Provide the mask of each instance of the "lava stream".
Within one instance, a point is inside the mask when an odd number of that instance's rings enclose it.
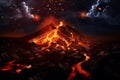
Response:
[[[36,43],[34,44],[43,46],[44,49],[52,47],[54,47],[55,50],[57,50],[57,48],[61,48],[63,50],[67,50],[72,48],[76,49],[80,47],[80,46],[85,47],[87,47],[87,44],[84,44],[81,40],[80,35],[73,30],[70,26],[65,26],[61,20],[59,25],[52,24],[54,25],[50,26],[52,25],[46,26],[48,27],[47,29],[49,30],[45,30],[44,33],[28,41],[31,43]],[[77,34],[79,35],[76,35]]]
[[[8,62],[5,64],[6,65],[2,67],[1,66],[0,71],[8,71],[15,70],[17,72],[15,73],[19,73],[17,74],[21,73],[22,69],[29,69],[33,66],[32,65],[22,64],[15,63],[15,60]]]
[[[82,64],[90,59],[90,57],[85,53],[84,52],[85,60],[78,63],[73,66],[72,67],[72,71],[69,76],[68,79],[69,80],[74,80],[72,79],[76,76],[77,72],[80,74],[84,75],[85,77],[89,77],[90,75],[91,74],[87,71],[83,69],[82,68]]]

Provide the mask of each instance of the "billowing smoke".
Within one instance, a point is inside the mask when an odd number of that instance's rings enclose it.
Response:
[[[24,17],[29,18],[33,18],[34,17],[32,13],[31,15],[31,10],[25,1],[24,1],[19,4],[20,6],[19,8],[16,4],[17,9],[16,7],[16,15],[13,17],[12,18],[18,19]]]
[[[109,0],[96,0],[98,1],[94,4],[92,6],[88,13],[85,15],[88,17],[101,17],[105,18],[109,17],[107,13],[109,5],[107,4],[111,1]]]
[[[25,3],[23,0],[22,5],[24,12],[25,15],[24,16],[29,18],[33,18],[34,16],[31,14],[30,9],[26,3],[26,1]]]
[[[29,5],[28,2],[22,1],[6,0],[0,0],[0,10],[3,12],[0,13],[2,16],[6,16],[6,19],[17,19],[25,17],[28,18],[33,18],[33,15],[31,14],[31,10],[29,6],[27,5]],[[4,9],[6,9],[7,13],[4,13]],[[13,15],[8,15],[11,14]]]

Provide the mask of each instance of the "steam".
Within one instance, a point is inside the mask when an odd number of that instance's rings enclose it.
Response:
[[[86,17],[100,17],[107,18],[108,16],[107,11],[107,7],[109,6],[105,6],[102,12],[97,11],[97,7],[102,3],[109,3],[111,1],[109,0],[97,0],[96,4],[93,4],[91,8],[87,14],[86,13]]]

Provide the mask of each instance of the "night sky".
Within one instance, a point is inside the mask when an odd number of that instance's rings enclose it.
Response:
[[[68,23],[71,24],[72,24],[83,32],[89,34],[94,35],[103,34],[101,35],[108,34],[118,34],[120,31],[120,26],[119,28],[120,22],[120,17],[119,0],[0,0],[0,36],[15,37],[19,37],[27,35],[33,33],[37,31],[39,26],[43,21],[45,19],[49,17],[50,16],[52,16],[58,19],[63,20]],[[83,11],[85,14],[85,18],[83,18],[82,19],[81,14]],[[37,15],[38,21],[34,20],[33,16]]]

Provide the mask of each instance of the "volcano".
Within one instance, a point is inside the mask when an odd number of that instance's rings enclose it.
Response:
[[[60,21],[57,23],[53,22],[44,26],[41,27],[40,30],[35,33],[29,35],[24,37],[18,38],[0,38],[1,43],[0,50],[1,54],[0,55],[0,80],[91,80],[102,80],[111,78],[117,80],[119,79],[119,74],[118,70],[116,70],[119,65],[119,47],[118,43],[107,43],[97,44],[91,47],[90,46],[89,41],[83,36],[81,32],[80,32],[74,27],[65,23],[64,21]],[[116,62],[113,65],[112,61]],[[115,71],[116,75],[112,73]],[[112,76],[110,78],[109,74],[110,75]]]
[[[88,57],[86,53],[88,46],[89,48],[87,41],[83,40],[82,34],[81,36],[80,33],[70,26],[64,25],[65,24],[61,21],[59,25],[52,24],[47,26],[47,30],[44,30],[45,32],[39,36],[38,36],[34,38],[29,41],[31,43],[35,43],[33,44],[39,45],[39,49],[42,54],[43,52],[43,54],[47,52],[48,53],[53,54],[55,52],[56,52],[55,54],[65,54],[70,55],[79,54],[83,54],[86,58],[85,60],[78,63],[72,67],[72,71],[69,76],[68,80],[72,80],[75,76],[77,71],[78,72],[86,76],[90,76],[90,73],[86,72],[88,71],[83,70],[81,65],[86,61],[88,61],[90,57],[89,56]]]
[[[68,68],[72,70],[72,72],[66,76],[66,79],[70,80],[75,77],[73,74],[76,75],[76,71],[77,72],[86,76],[89,76],[90,74],[82,68],[81,64],[89,60],[90,57],[88,55],[89,46],[88,41],[84,39],[80,32],[78,31],[73,27],[65,24],[65,22],[61,21],[60,20],[59,24],[53,23],[48,24],[48,25],[43,27],[37,32],[31,35],[20,38],[16,38],[12,39],[9,40],[8,43],[3,44],[6,51],[5,54],[3,50],[3,54],[5,55],[0,56],[3,58],[2,63],[3,61],[4,66],[1,66],[0,70],[4,72],[6,72],[6,71],[11,73],[15,72],[15,74],[21,74],[25,71],[23,70],[30,70],[36,67],[37,69],[40,67],[41,67],[40,72],[45,71],[52,67],[60,66],[64,69]],[[5,58],[5,60],[3,59]],[[72,59],[72,63],[71,61]],[[5,56],[6,55],[8,56]],[[76,58],[78,59],[75,59]]]
[[[60,50],[64,51],[69,50],[74,50],[78,51],[76,50],[81,48],[79,47],[88,48],[88,41],[83,40],[83,36],[73,27],[67,25],[63,25],[65,24],[61,21],[58,25],[54,24],[52,24],[48,25],[40,30],[40,32],[42,32],[41,34],[36,37],[33,37],[35,38],[29,40],[30,43],[33,43],[42,47],[41,50],[47,50],[52,48],[54,50]],[[51,51],[50,49],[49,51]]]

